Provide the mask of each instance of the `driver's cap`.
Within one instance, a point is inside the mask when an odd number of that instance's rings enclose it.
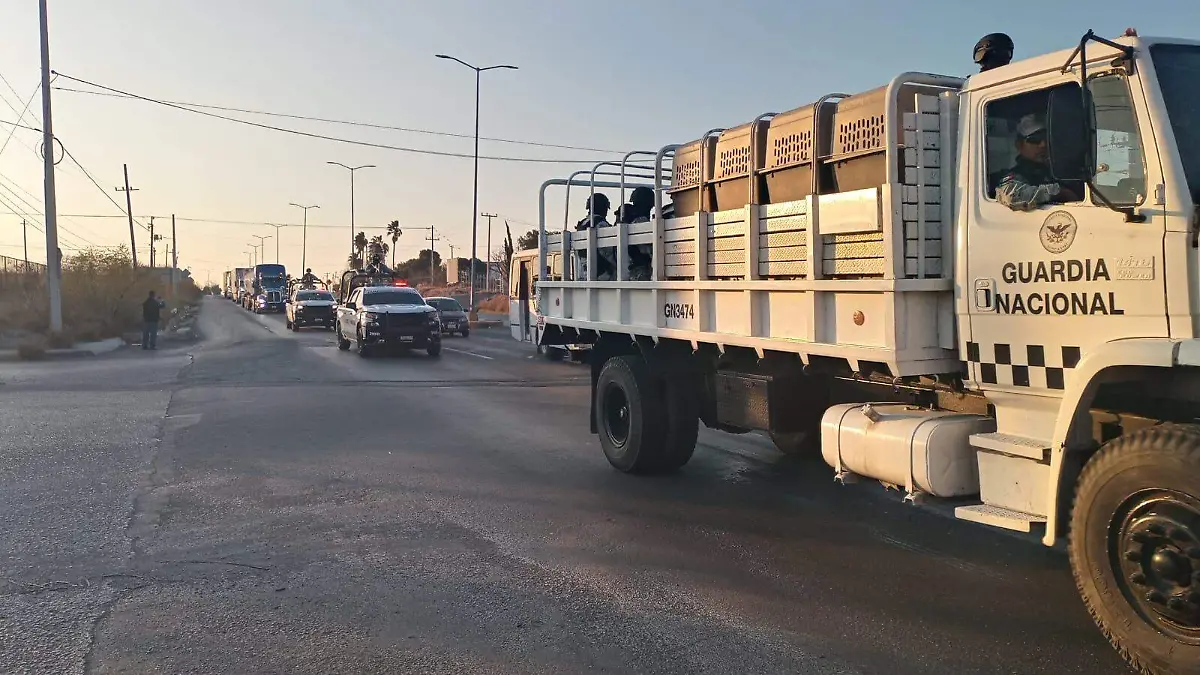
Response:
[[[1031,114],[1022,117],[1017,126],[1017,134],[1020,138],[1024,139],[1046,130],[1045,123],[1036,115]]]

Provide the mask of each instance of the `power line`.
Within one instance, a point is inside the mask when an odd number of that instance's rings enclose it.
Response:
[[[473,139],[475,135],[387,125],[360,121],[346,120],[217,105],[165,100],[161,103],[185,107],[251,114],[374,129],[396,131],[451,138]],[[571,145],[481,136],[479,140],[518,145],[594,152],[620,154],[624,151]],[[56,90],[73,93],[137,100],[137,96],[100,91],[92,91],[67,87],[52,87]]]
[[[61,73],[55,72],[56,76],[96,88],[183,111],[245,125],[304,137],[372,148],[427,155],[468,159],[474,159],[474,154],[448,152],[399,146],[348,139],[271,125],[227,116],[143,96],[98,84]],[[532,158],[489,156],[480,156],[479,160],[547,164],[595,164],[597,160]]]
[[[61,145],[64,153],[85,175],[94,186],[120,211],[122,216],[130,217],[126,209],[119,204],[96,180],[82,165],[66,147],[65,145]],[[133,220],[145,230],[149,232],[149,228],[135,219]]]

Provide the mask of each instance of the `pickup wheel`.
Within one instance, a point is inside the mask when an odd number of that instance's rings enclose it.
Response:
[[[356,351],[361,358],[368,358],[371,354],[370,349],[366,344],[361,332],[360,328],[356,333]]]
[[[438,342],[430,342],[426,349],[427,355],[431,357],[439,357],[442,349],[441,342],[437,341]]]
[[[340,350],[345,351],[349,349],[351,342],[342,335],[340,324],[334,327],[337,344],[339,349]]]
[[[601,446],[610,464],[618,470],[628,473],[646,473],[662,470],[666,436],[663,420],[667,411],[659,387],[655,386],[641,357],[627,355],[610,358],[604,365],[596,382],[595,411]]]
[[[1090,614],[1111,643],[1139,673],[1154,674],[1195,672],[1200,659],[1200,471],[1200,426],[1170,424],[1141,430],[1108,442],[1087,462],[1079,478],[1071,518],[1069,553],[1076,584]]]
[[[470,330],[468,329],[463,329],[460,333],[461,337],[465,338],[469,338]]]

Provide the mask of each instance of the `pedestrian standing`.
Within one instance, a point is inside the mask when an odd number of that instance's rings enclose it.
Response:
[[[142,349],[155,350],[161,314],[161,310],[165,307],[165,303],[151,290],[146,301],[142,305],[143,313]]]

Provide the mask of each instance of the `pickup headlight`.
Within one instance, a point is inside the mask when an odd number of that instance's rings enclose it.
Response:
[[[363,316],[366,323],[369,324],[377,324],[381,315],[375,312],[365,312]]]

